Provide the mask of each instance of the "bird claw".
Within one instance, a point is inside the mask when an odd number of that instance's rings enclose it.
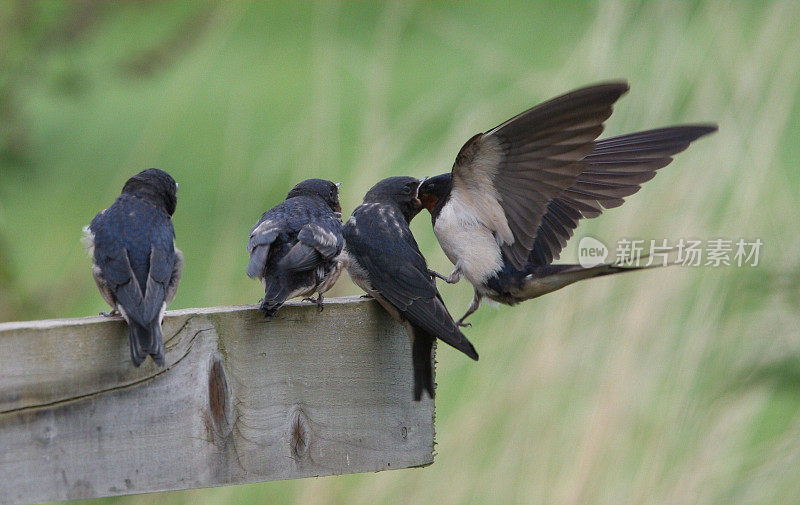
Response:
[[[373,296],[369,295],[371,294],[363,294],[358,298],[369,299],[373,299]]]
[[[107,312],[100,312],[99,315],[106,317],[115,317],[120,316],[120,312],[116,309],[111,310],[113,311]]]
[[[428,270],[428,274],[434,282],[436,278],[438,278],[447,281],[447,277],[433,270],[429,269]]]
[[[438,278],[444,281],[449,284],[453,284],[457,283],[460,279],[460,274],[456,269],[450,276],[446,276],[428,268],[428,274],[431,278],[431,280],[435,282],[435,279]]]
[[[472,323],[465,323],[461,321],[457,321],[456,324],[459,327],[464,327],[462,328],[471,327],[472,325]]]
[[[312,296],[304,298],[303,301],[308,301],[316,304],[318,308],[318,312],[322,313],[324,309],[323,298],[323,297],[324,296],[320,295],[316,298]]]

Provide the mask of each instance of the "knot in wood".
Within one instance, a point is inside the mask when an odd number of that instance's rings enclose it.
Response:
[[[311,440],[311,434],[310,423],[306,416],[300,407],[296,406],[292,411],[290,415],[290,443],[292,455],[297,458],[303,458],[307,453]]]
[[[209,408],[214,425],[215,431],[225,437],[230,431],[230,425],[228,412],[230,401],[226,375],[221,357],[216,354],[212,359],[208,380]]]
[[[55,416],[53,410],[42,410],[35,415],[40,420],[39,425],[40,427],[33,433],[33,437],[36,442],[42,446],[47,446],[51,444],[58,434],[58,430],[55,423]]]

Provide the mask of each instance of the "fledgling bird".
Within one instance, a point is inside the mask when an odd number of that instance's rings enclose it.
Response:
[[[348,274],[355,283],[375,299],[396,319],[403,323],[412,341],[412,357],[414,373],[414,399],[419,402],[424,389],[433,399],[434,393],[432,359],[433,342],[437,337],[475,360],[479,357],[473,346],[457,327],[442,300],[408,224],[423,207],[417,196],[420,181],[412,177],[392,177],[379,182],[368,191],[363,201],[343,227]]]
[[[629,89],[626,82],[608,82],[579,89],[533,107],[486,132],[475,135],[461,148],[450,173],[430,178],[420,188],[420,199],[431,214],[435,234],[446,255],[456,267],[448,277],[431,273],[453,284],[463,275],[474,286],[474,299],[458,325],[478,308],[483,297],[510,305],[554,291],[580,280],[643,268],[606,264],[585,268],[579,265],[552,265],[581,219],[596,217],[605,209],[620,206],[660,169],[672,162],[672,156],[686,149],[694,140],[718,130],[716,125],[706,124],[674,126],[597,140],[616,100]]]
[[[323,308],[323,294],[333,286],[341,273],[342,265],[340,254],[343,248],[341,213],[338,192],[339,185],[326,180],[308,179],[294,186],[284,201],[264,213],[261,218],[251,231],[247,249],[250,255],[247,274],[262,281],[266,293],[259,308],[270,320],[287,299],[302,296],[317,304],[321,312]],[[316,299],[311,296],[315,292],[319,293]]]
[[[157,365],[164,367],[164,346],[161,326],[165,309],[175,296],[183,270],[183,254],[174,245],[175,234],[171,217],[176,210],[178,185],[170,175],[161,170],[153,168],[143,171],[127,180],[120,195],[110,207],[98,213],[84,231],[88,251],[93,260],[93,276],[103,298],[113,309],[108,315],[121,314],[129,326],[129,338],[131,357],[134,365],[138,367],[149,354]]]

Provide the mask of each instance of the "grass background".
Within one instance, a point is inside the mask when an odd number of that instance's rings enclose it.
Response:
[[[96,500],[86,504],[211,503],[663,504],[779,504],[800,502],[800,301],[798,205],[800,146],[800,3],[305,3],[301,4],[199,3],[89,4],[6,2],[0,9],[0,133],[0,320],[80,316],[106,309],[89,275],[89,262],[79,242],[81,227],[116,197],[126,178],[152,165],[169,171],[181,184],[174,226],[188,265],[173,308],[256,302],[261,286],[244,275],[248,229],[300,179],[319,176],[341,182],[345,219],[374,181],[389,175],[434,175],[448,170],[463,141],[533,104],[579,86],[604,79],[627,78],[632,86],[607,124],[607,135],[688,121],[717,121],[721,130],[684,153],[622,208],[585,223],[577,231],[613,244],[618,238],[760,238],[764,243],[758,268],[673,268],[586,282],[516,307],[481,308],[467,333],[482,354],[478,365],[443,347],[438,354],[437,458],[429,468]],[[424,213],[411,226],[432,268],[450,271]],[[462,314],[472,296],[468,284],[440,288],[453,313]],[[358,294],[359,290],[343,277],[331,295]],[[562,254],[565,261],[576,260],[576,239]]]

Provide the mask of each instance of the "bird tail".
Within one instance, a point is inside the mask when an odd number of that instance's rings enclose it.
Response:
[[[434,345],[435,337],[429,333],[419,328],[415,328],[412,344],[412,354],[414,377],[414,401],[420,401],[422,396],[423,391],[427,391],[431,399],[434,398],[434,379],[432,350]]]
[[[269,277],[265,279],[265,294],[263,299],[259,308],[264,314],[267,319],[272,319],[280,308],[289,297],[289,293],[281,279],[274,277]]]
[[[584,267],[580,265],[560,265],[530,266],[526,269],[526,273],[519,291],[515,295],[521,299],[528,299],[535,298],[562,288],[576,282],[586,279],[627,272],[648,269],[661,266],[659,263],[648,266],[629,266],[614,264],[601,264],[590,267]]]
[[[148,326],[144,326],[132,321],[129,322],[130,333],[129,337],[131,356],[134,365],[138,367],[142,364],[148,355],[152,356],[155,363],[162,368],[165,364],[164,353],[163,336],[159,318],[155,318]]]

